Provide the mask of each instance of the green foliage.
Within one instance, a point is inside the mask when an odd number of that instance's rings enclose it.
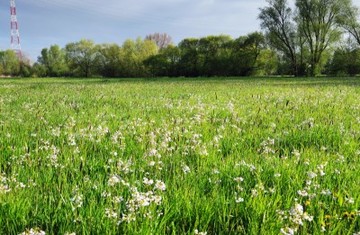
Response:
[[[65,46],[65,58],[70,70],[72,71],[72,75],[89,77],[94,74],[98,74],[98,67],[100,59],[99,47],[92,41],[83,39],[78,42],[70,43]]]
[[[51,45],[49,49],[45,48],[41,50],[41,55],[38,59],[39,64],[44,66],[45,70],[45,76],[56,77],[60,76],[64,76],[68,71],[68,70],[65,58],[65,51],[62,49],[57,45]]]
[[[182,75],[185,76],[191,76],[195,77],[200,75],[200,57],[198,51],[199,43],[199,39],[193,38],[189,38],[181,41],[178,46],[182,53],[180,61],[180,65],[179,67]]]
[[[299,38],[296,32],[296,25],[293,20],[294,14],[292,9],[288,5],[288,0],[267,0],[269,6],[260,9],[259,19],[261,20],[261,26],[266,32],[266,36],[269,43],[271,47],[280,52],[286,59],[289,63],[289,66],[293,75],[300,75],[299,66],[299,57],[296,51],[302,51],[301,46],[302,45],[298,40]]]
[[[32,66],[24,59],[18,60],[12,51],[0,52],[0,74],[8,76],[21,76],[60,77],[64,76],[79,77],[161,77],[215,77],[287,75],[301,76],[344,75],[355,75],[359,73],[358,48],[360,44],[360,11],[351,0],[296,0],[291,3],[287,0],[266,0],[267,4],[261,8],[258,16],[263,32],[254,32],[234,39],[227,35],[211,35],[199,38],[184,38],[177,46],[173,45],[171,37],[165,33],[155,33],[147,35],[145,39],[139,38],[126,40],[121,46],[117,44],[96,44],[90,40],[84,40],[68,43],[64,48],[54,45],[43,49],[36,63]],[[341,43],[345,32],[350,34],[357,43],[356,47],[342,49]]]
[[[121,49],[118,45],[114,44],[102,44],[104,45],[100,45],[100,72],[102,76],[107,77],[120,77],[122,72],[122,68],[120,66],[122,59],[122,53]]]
[[[20,61],[19,76],[24,77],[31,77],[32,73],[32,69],[31,65],[27,62],[23,61]]]
[[[259,20],[260,18],[262,28],[266,30],[268,40],[271,46],[277,50],[289,61],[293,75],[302,75],[307,74],[311,76],[320,75],[326,62],[326,58],[329,53],[327,50],[340,40],[342,33],[342,28],[346,25],[354,26],[354,17],[345,17],[346,14],[354,15],[347,11],[353,7],[350,0],[296,0],[294,10],[290,8],[287,0],[268,0],[269,7],[260,8]]]
[[[266,76],[273,75],[277,74],[278,68],[278,58],[275,52],[269,49],[265,50],[261,50],[256,61],[255,65],[256,69],[253,73],[252,75],[257,76]]]
[[[251,75],[255,73],[256,67],[257,61],[258,63],[258,58],[261,52],[265,47],[265,40],[264,36],[260,33],[255,32],[250,34],[246,36],[240,37],[233,42],[233,48],[231,57],[231,61],[230,63],[232,66],[233,75],[238,76],[247,76]]]
[[[179,43],[179,48],[181,52],[178,69],[180,75],[189,76],[244,76],[256,73],[258,59],[261,51],[265,49],[265,41],[264,36],[260,33],[255,32],[234,40],[230,37],[225,35],[215,36],[210,36],[198,39],[186,39]]]
[[[230,36],[224,35],[218,36],[210,36],[199,39],[198,51],[199,55],[199,70],[201,76],[223,76],[229,74],[230,64],[231,44],[233,40]]]
[[[360,13],[358,7],[351,4],[351,1],[348,1],[348,3],[341,6],[341,12],[336,19],[338,25],[339,25],[349,33],[356,41],[359,46],[360,44],[360,24],[358,18]]]
[[[348,75],[353,76],[359,74],[360,74],[360,50],[358,49],[345,49],[347,48],[342,49],[340,48],[335,51],[331,61],[329,62],[328,67],[328,73],[334,75],[340,76],[344,76]]]
[[[2,73],[2,74],[10,76],[15,76],[19,75],[20,67],[20,62],[16,54],[13,50],[8,50],[4,51],[0,51],[0,70]]]
[[[37,62],[38,63],[34,63],[32,67],[32,72],[35,78],[36,77],[46,77],[47,73],[47,70],[45,66],[44,65]]]
[[[255,74],[266,74],[266,72],[259,72],[265,67],[272,63],[259,62],[259,57],[266,49],[264,36],[260,33],[256,32],[235,40],[230,37],[225,35],[215,36],[210,36],[197,39],[185,39],[177,46],[169,45],[159,49],[154,40],[144,39],[139,38],[136,40],[126,40],[121,47],[116,44],[108,44],[96,45],[92,41],[84,40],[74,43],[70,43],[63,49],[56,45],[43,49],[37,63],[35,64],[33,73],[39,76],[46,76],[57,77],[66,75],[75,76],[86,76],[99,75],[105,77],[138,77],[161,76],[243,76]]]
[[[168,76],[172,77],[181,76],[181,72],[179,68],[180,64],[181,56],[181,51],[178,47],[171,45],[165,48],[161,49],[159,53],[155,55],[150,57],[144,61],[145,65],[149,68],[150,73],[155,76]]]
[[[309,64],[309,74],[312,76],[321,74],[322,69],[321,64],[324,53],[333,43],[338,42],[342,33],[336,23],[336,18],[344,14],[342,11],[350,7],[350,0],[297,0],[296,5],[298,12],[296,21],[297,20],[299,32],[305,39],[306,44],[310,51],[310,57],[307,59]]]
[[[123,72],[121,76],[126,77],[144,77],[149,76],[148,68],[144,64],[145,60],[152,56],[156,55],[158,51],[157,45],[153,41],[149,40],[142,40],[140,37],[136,40],[126,40],[123,44],[121,48],[121,59],[120,66]]]

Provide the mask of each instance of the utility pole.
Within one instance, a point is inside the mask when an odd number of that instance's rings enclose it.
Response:
[[[20,60],[22,59],[22,55],[20,42],[20,38],[19,27],[17,19],[16,7],[15,0],[10,0],[10,6],[11,20],[10,25],[11,23],[11,48],[17,55]]]

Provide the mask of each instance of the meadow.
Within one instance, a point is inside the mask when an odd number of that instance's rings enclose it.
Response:
[[[360,78],[323,78],[161,79],[157,80],[133,79],[47,79],[0,79],[0,234],[202,234],[214,235],[221,234],[360,234]]]

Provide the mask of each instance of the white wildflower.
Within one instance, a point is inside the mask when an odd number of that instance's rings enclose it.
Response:
[[[58,137],[60,136],[61,132],[60,127],[57,127],[51,130],[53,136]]]
[[[149,179],[145,177],[143,179],[143,183],[146,185],[151,185],[155,182],[151,179]]]
[[[11,191],[11,190],[8,185],[4,184],[5,185],[0,184],[0,194],[7,193]]]
[[[297,192],[300,196],[304,197],[308,196],[308,192],[305,190],[298,190]]]
[[[21,235],[44,235],[46,234],[45,231],[40,230],[42,229],[36,228],[32,228],[29,230],[27,230],[22,233],[18,234]]]
[[[166,186],[164,182],[157,180],[155,185],[155,189],[162,190],[160,191],[165,191],[166,190]]]
[[[251,192],[252,197],[254,197],[258,196],[258,192],[257,189],[252,189]]]
[[[281,228],[280,233],[284,235],[294,235],[296,231],[294,231],[296,230],[288,227],[284,228]]]
[[[69,200],[72,202],[72,208],[74,211],[77,207],[78,208],[82,207],[83,201],[83,195],[77,192],[77,194]]]
[[[195,228],[194,234],[197,235],[207,235],[207,232],[200,232],[196,229]]]
[[[106,208],[105,211],[105,216],[108,218],[117,218],[118,216],[118,214],[112,209]]]
[[[330,190],[328,189],[324,190],[322,190],[320,194],[325,195],[331,195],[332,194]]]
[[[104,193],[103,191],[101,195],[104,199],[105,198],[111,197],[111,193],[109,192],[104,191]]]
[[[244,202],[244,198],[240,197],[236,198],[235,197],[235,202],[238,203]]]
[[[108,181],[108,185],[110,186],[114,186],[115,185],[121,181],[120,177],[118,175],[114,175],[110,177]]]
[[[346,197],[345,200],[346,203],[350,204],[354,204],[354,198],[350,197]]]
[[[292,153],[295,157],[299,158],[301,154],[300,153],[297,149],[294,149],[292,152]]]
[[[234,177],[234,181],[238,182],[239,183],[244,181],[244,178],[240,177],[236,177],[235,179]]]
[[[304,218],[302,219],[309,221],[309,222],[313,221],[313,216],[308,215],[306,212],[304,213],[303,213],[302,217]]]
[[[311,171],[310,170],[307,174],[307,175],[309,179],[313,179],[313,178],[317,177],[317,174]]]
[[[255,171],[256,169],[257,168],[253,165],[249,165],[249,168],[251,172]]]
[[[152,198],[153,202],[157,205],[160,205],[162,201],[162,197],[158,195],[156,195]]]
[[[185,175],[186,174],[190,173],[190,167],[186,165],[185,164],[182,168],[182,169]]]
[[[269,192],[272,194],[274,194],[276,191],[276,189],[274,188],[269,188]]]
[[[114,199],[112,201],[115,203],[120,203],[124,201],[124,198],[120,196],[116,196],[112,198]]]
[[[290,210],[290,214],[293,215],[302,215],[303,213],[303,206],[297,203],[298,204],[294,204],[296,205]]]
[[[205,146],[202,146],[199,153],[201,156],[208,156],[209,155],[207,150]]]

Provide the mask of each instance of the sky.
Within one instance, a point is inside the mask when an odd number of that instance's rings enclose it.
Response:
[[[116,43],[120,45],[127,39],[135,39],[156,32],[169,34],[176,44],[185,38],[224,34],[229,35],[235,38],[260,30],[260,24],[258,20],[259,8],[267,5],[266,0],[125,0],[16,0],[17,10],[17,16],[19,24],[22,50],[35,62],[40,53],[41,49],[56,44],[63,46],[70,42],[74,42],[84,39],[90,39],[97,43]],[[10,20],[9,1],[3,0],[0,4],[0,51],[10,48]],[[360,6],[360,0],[355,0],[354,3]]]

